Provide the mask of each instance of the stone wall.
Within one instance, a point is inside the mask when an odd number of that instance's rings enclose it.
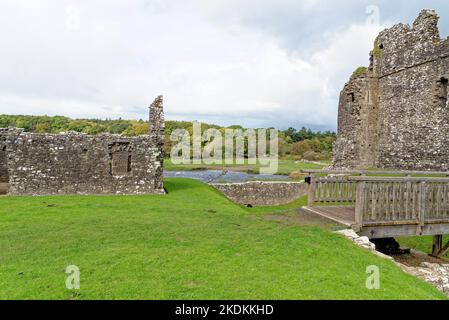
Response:
[[[267,206],[288,204],[307,194],[307,184],[298,182],[247,182],[243,183],[224,183],[210,184],[225,195],[225,196],[238,204],[256,206]]]
[[[94,136],[74,132],[62,134],[42,134],[25,132],[21,129],[1,129],[0,134],[0,150],[4,150],[6,155],[6,165],[0,153],[0,176],[9,178],[8,194],[13,195],[91,194],[164,194],[162,177],[163,173],[163,142],[155,141],[152,134],[136,137],[126,137],[118,135],[105,134]],[[158,119],[157,126],[163,126],[162,98],[158,96]],[[3,171],[7,167],[7,174]]]
[[[0,183],[8,183],[9,179],[8,171],[7,166],[7,161],[6,146],[4,143],[0,142]]]
[[[334,147],[334,168],[361,168],[422,169],[445,170],[449,169],[449,114],[447,84],[449,76],[449,39],[441,39],[437,26],[439,18],[434,11],[423,10],[412,26],[400,24],[381,32],[376,41],[374,50],[371,54],[371,63],[367,71],[362,75],[353,77],[345,86],[340,97],[337,140]]]

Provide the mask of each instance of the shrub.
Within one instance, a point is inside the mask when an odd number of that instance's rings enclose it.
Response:
[[[315,161],[320,159],[320,154],[312,150],[308,150],[310,151],[306,151],[303,155],[303,159],[310,161]]]

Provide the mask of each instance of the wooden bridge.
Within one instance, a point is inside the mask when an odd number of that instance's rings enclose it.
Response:
[[[449,172],[405,171],[339,171],[307,170],[308,176],[305,181],[310,184],[308,192],[308,206],[302,209],[317,214],[350,227],[359,234],[373,239],[404,236],[430,235],[434,236],[432,256],[443,256],[449,249],[449,243],[443,247],[443,234],[449,234]]]

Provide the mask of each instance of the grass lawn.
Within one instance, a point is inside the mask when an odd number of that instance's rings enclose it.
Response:
[[[278,166],[278,174],[283,175],[289,175],[291,172],[306,169],[322,169],[329,164],[325,164],[305,163],[289,159],[279,159]],[[170,159],[164,159],[164,170],[173,171],[181,171],[204,170],[208,169],[215,170],[222,170],[223,165],[206,165],[202,164],[198,165],[190,164],[183,165],[185,164],[177,165],[172,163]],[[239,171],[254,173],[259,173],[260,164],[252,165],[248,164],[240,165],[233,164],[231,165],[224,165],[225,168],[232,169]]]
[[[443,299],[443,295],[426,283],[404,273],[390,261],[382,259],[354,245],[350,241],[316,225],[299,224],[281,219],[272,219],[273,215],[283,216],[283,212],[276,213],[276,208],[246,209],[232,203],[208,186],[196,181],[184,179],[167,179],[166,184],[169,194],[156,196],[108,196],[4,197],[0,199],[0,299],[317,299]],[[65,289],[65,267],[76,264],[81,270],[81,290],[73,291]],[[377,265],[380,269],[380,290],[365,289],[366,266]],[[282,210],[293,210],[292,206],[285,206]]]

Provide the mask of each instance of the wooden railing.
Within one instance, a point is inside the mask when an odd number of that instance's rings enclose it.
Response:
[[[350,176],[359,175],[363,176],[368,175],[377,175],[384,176],[388,175],[389,176],[396,175],[400,176],[400,175],[404,176],[423,175],[427,177],[436,177],[434,176],[449,177],[449,171],[418,171],[396,170],[388,170],[390,171],[384,170],[324,170],[304,169],[300,171],[302,172],[311,175],[323,174],[324,175],[352,175]]]
[[[308,180],[310,184],[309,191],[309,207],[322,204],[351,205],[355,206],[355,224],[353,228],[359,231],[375,233],[375,237],[396,235],[427,234],[438,234],[449,233],[449,178],[442,178],[449,175],[448,172],[402,171],[334,171],[310,170]],[[367,174],[387,175],[389,176],[366,176]],[[322,173],[335,175],[322,176],[316,175]],[[416,177],[412,175],[423,175],[427,176]],[[405,175],[400,177],[391,175]],[[394,232],[391,228],[395,228]]]
[[[350,181],[348,176],[337,176],[333,177],[327,176],[325,177],[317,177],[312,179],[309,191],[309,206],[313,206],[317,203],[347,203],[351,204],[355,203],[356,199],[356,181]]]
[[[388,177],[349,177],[348,180],[357,182],[356,193],[356,203],[355,210],[356,224],[360,227],[369,226],[392,225],[417,225],[422,228],[425,224],[449,223],[449,178],[443,178]]]

